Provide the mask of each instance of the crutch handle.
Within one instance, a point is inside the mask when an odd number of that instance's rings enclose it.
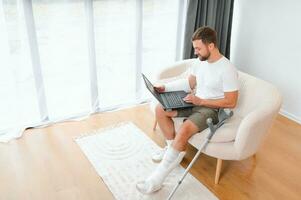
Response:
[[[213,122],[212,118],[208,118],[206,121],[207,124],[210,130],[210,133],[207,135],[207,139],[210,140],[214,134],[216,130],[216,128],[213,124]]]

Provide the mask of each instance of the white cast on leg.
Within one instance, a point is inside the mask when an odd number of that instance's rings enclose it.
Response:
[[[154,192],[160,189],[161,189],[162,185],[163,182],[170,172],[180,163],[183,158],[185,154],[185,152],[180,152],[176,150],[171,146],[170,146],[164,156],[162,161],[161,162],[152,174],[144,181],[142,181],[138,182],[136,186],[138,190],[142,193],[147,194]]]

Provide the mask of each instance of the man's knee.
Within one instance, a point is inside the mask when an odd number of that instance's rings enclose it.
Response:
[[[188,140],[192,135],[198,132],[199,132],[199,128],[191,121],[190,120],[186,120],[181,126],[178,133],[180,138],[184,140]]]

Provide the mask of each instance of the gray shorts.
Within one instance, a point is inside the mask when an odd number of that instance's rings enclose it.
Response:
[[[199,131],[201,131],[207,128],[208,126],[206,122],[207,118],[212,118],[213,123],[216,124],[218,121],[218,109],[211,108],[200,106],[194,106],[196,107],[181,109],[177,110],[177,117],[186,117],[196,125],[199,129]]]

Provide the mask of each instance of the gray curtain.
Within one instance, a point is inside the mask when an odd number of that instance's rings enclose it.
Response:
[[[229,58],[230,54],[230,43],[232,22],[233,8],[234,0],[188,0],[188,5],[186,21],[185,29],[183,57],[186,59],[195,57],[194,52],[192,45],[191,40],[192,35],[197,28],[204,26],[208,26],[216,30],[217,34],[217,38],[218,46],[220,51],[225,57]]]

